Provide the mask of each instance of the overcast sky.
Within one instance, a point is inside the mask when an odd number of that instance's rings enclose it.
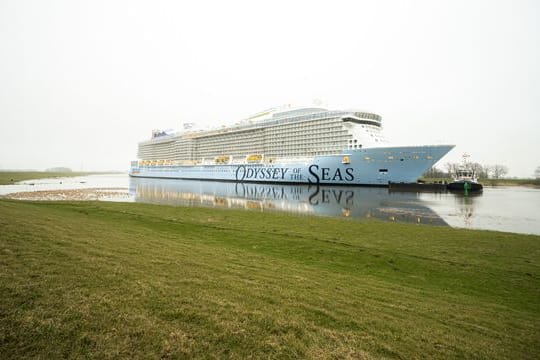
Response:
[[[64,165],[76,170],[127,170],[129,161],[136,158],[137,143],[148,138],[152,129],[180,129],[182,123],[193,122],[203,125],[231,124],[257,111],[284,104],[311,105],[318,98],[330,109],[357,108],[381,114],[386,136],[395,143],[412,145],[450,143],[458,146],[438,164],[459,161],[463,153],[470,153],[472,162],[507,165],[511,176],[530,177],[540,164],[540,1],[292,1],[84,1],[0,0],[0,169],[41,169]]]

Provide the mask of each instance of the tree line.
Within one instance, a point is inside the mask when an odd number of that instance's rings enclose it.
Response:
[[[469,163],[468,165],[476,174],[479,179],[499,179],[503,177],[508,174],[508,167],[504,165],[497,164],[493,165],[484,165],[477,163]],[[427,178],[452,178],[456,172],[456,170],[463,164],[457,163],[449,163],[444,164],[444,168],[440,169],[436,167],[433,167],[426,172],[423,176]]]

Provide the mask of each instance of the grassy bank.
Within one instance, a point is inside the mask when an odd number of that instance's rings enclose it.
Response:
[[[485,185],[490,186],[531,186],[540,187],[540,179],[486,179],[479,182],[481,182]]]
[[[482,178],[477,181],[486,186],[529,186],[540,187],[540,179],[488,179]],[[451,178],[421,178],[422,181],[430,183],[435,182],[450,182],[454,180]]]
[[[327,218],[293,216],[285,214],[114,203],[37,203],[0,200],[0,352],[4,358],[38,357],[43,358],[74,357],[109,358],[113,357],[292,358],[540,358],[540,237],[493,232]]]
[[[8,171],[0,171],[0,185],[6,185],[15,183],[20,181],[38,179],[48,178],[69,177],[82,176],[86,175],[99,174],[95,172],[55,172],[33,171],[26,172]]]

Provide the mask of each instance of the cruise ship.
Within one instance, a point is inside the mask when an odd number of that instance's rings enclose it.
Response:
[[[353,185],[387,185],[391,182],[414,182],[455,146],[452,145],[391,146],[382,133],[381,116],[369,112],[354,110],[330,110],[318,107],[302,108],[274,108],[256,114],[233,125],[209,130],[196,130],[191,123],[185,123],[183,131],[173,133],[154,129],[151,139],[138,144],[138,160],[132,161],[129,176],[142,177],[221,181]]]

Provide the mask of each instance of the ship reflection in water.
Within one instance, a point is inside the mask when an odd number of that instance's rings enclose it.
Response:
[[[417,193],[409,192],[389,193],[388,188],[366,187],[290,185],[246,183],[136,178],[130,178],[130,192],[137,202],[183,206],[199,206],[266,211],[280,211],[299,214],[308,214],[324,216],[363,218],[375,218],[388,221],[399,222],[418,223],[447,226],[448,224],[422,201]]]
[[[458,221],[461,219],[464,222],[456,224],[456,227],[474,228],[475,212],[475,199],[483,197],[481,192],[479,193],[471,193],[466,196],[459,194],[454,196],[456,213]]]

